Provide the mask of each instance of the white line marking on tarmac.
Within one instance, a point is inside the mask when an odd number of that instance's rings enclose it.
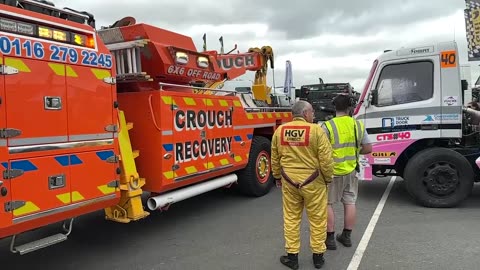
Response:
[[[372,217],[353,256],[351,261],[346,270],[357,270],[361,262],[364,253],[367,247],[377,222],[385,204],[392,187],[396,180],[396,176],[393,176],[390,181],[372,216]]]

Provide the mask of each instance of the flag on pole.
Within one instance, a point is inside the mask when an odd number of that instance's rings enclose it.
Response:
[[[203,50],[206,51],[207,50],[206,39],[206,33],[204,33],[203,38]]]
[[[291,96],[291,91],[293,87],[293,83],[292,66],[290,60],[287,60],[286,63],[285,79],[284,86],[284,94],[285,92],[290,99]]]
[[[466,8],[464,11],[465,20],[466,28],[466,36],[468,44],[468,61],[476,61],[480,60],[480,0],[465,0]]]
[[[219,39],[221,46],[221,54],[224,54],[224,48],[223,37],[222,35]]]

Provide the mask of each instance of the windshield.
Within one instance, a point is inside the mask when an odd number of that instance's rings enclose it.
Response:
[[[434,67],[432,62],[426,61],[419,62],[413,62],[397,64],[391,64],[384,67],[381,72],[378,81],[376,89],[378,89],[378,104],[375,106],[387,106],[408,103],[418,101],[427,100],[433,96],[433,75]]]

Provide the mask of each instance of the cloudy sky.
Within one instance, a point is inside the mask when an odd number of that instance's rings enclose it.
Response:
[[[457,40],[460,52],[461,62],[471,65],[472,78],[476,79],[480,71],[478,62],[468,62],[466,52],[467,46],[463,10],[465,6],[464,0],[420,1],[416,0],[338,0],[334,1],[324,0],[227,0],[221,1],[210,0],[52,0],[58,6],[65,6],[79,10],[85,10],[95,15],[98,27],[108,25],[125,16],[134,16],[136,20],[190,36],[193,38],[198,50],[202,49],[202,33],[207,33],[207,48],[220,50],[219,37],[224,36],[225,51],[229,51],[236,43],[241,53],[251,47],[272,46],[275,54],[275,86],[283,85],[286,59],[292,61],[294,85],[298,87],[303,84],[317,83],[320,76],[326,82],[350,82],[358,91],[362,88],[371,65],[375,58],[386,49],[393,49],[405,46],[430,44],[439,41]],[[250,72],[243,79],[253,79],[254,73]],[[268,77],[272,83],[272,72]]]

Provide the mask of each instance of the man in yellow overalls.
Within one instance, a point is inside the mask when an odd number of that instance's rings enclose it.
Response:
[[[332,148],[327,136],[320,126],[312,123],[314,118],[314,111],[310,103],[303,101],[298,101],[292,106],[293,121],[282,125],[276,130],[272,139],[272,172],[278,186],[282,186],[285,246],[287,255],[280,258],[281,263],[292,269],[299,269],[298,254],[300,250],[300,227],[304,205],[305,206],[310,224],[310,243],[315,268],[321,268],[325,262],[322,254],[326,251],[325,241],[326,237],[327,211],[327,184],[331,182],[333,175],[333,167]]]
[[[348,248],[352,245],[351,238],[351,232],[355,223],[356,215],[356,209],[355,205],[358,192],[358,180],[355,173],[359,170],[358,159],[358,154],[368,154],[373,150],[366,131],[362,122],[352,118],[349,114],[354,104],[353,99],[347,95],[338,95],[333,101],[336,111],[336,117],[324,123],[323,127],[330,140],[333,147],[333,156],[335,164],[334,169],[334,177],[332,182],[328,188],[328,220],[326,245],[328,250],[336,250],[336,245],[334,231],[335,228],[334,223],[335,218],[332,204],[341,201],[344,206],[344,228],[342,234],[337,237],[338,241]]]

